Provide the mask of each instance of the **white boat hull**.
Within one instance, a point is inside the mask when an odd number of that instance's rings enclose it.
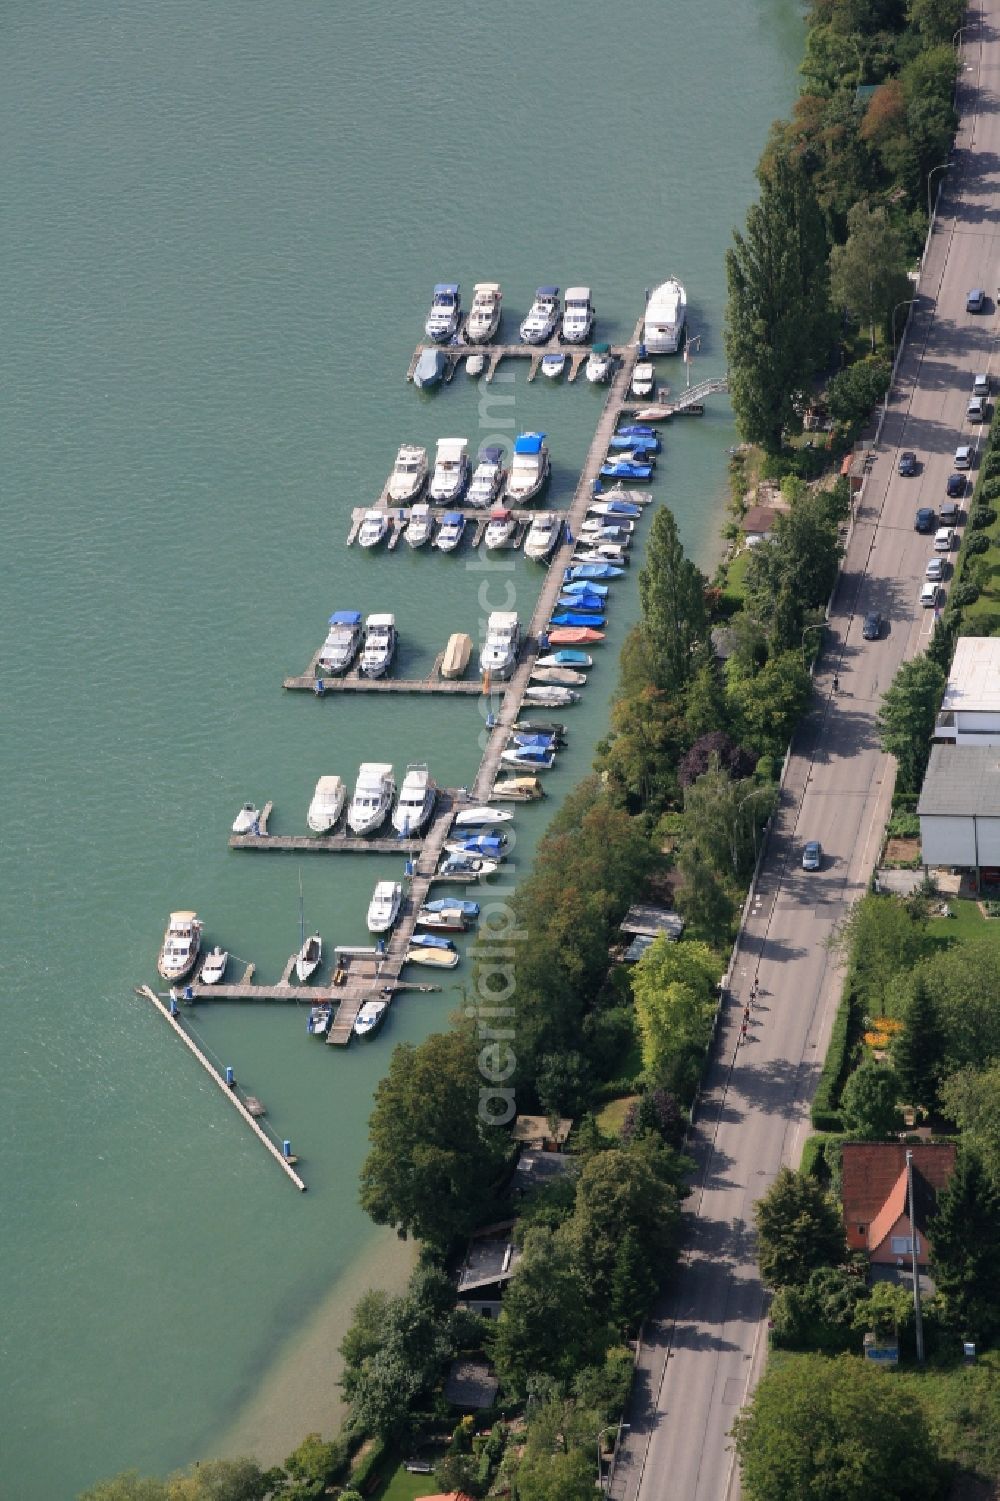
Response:
[[[457,951],[428,948],[407,949],[404,963],[413,963],[435,968],[450,969],[456,967],[460,961]]]

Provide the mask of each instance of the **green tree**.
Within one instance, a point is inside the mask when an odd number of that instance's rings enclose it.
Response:
[[[536,1227],[528,1231],[518,1268],[505,1291],[501,1312],[492,1331],[491,1352],[503,1390],[518,1397],[526,1394],[530,1376],[545,1375],[565,1389],[577,1370],[600,1361],[613,1340],[609,1325],[594,1317],[594,1297],[579,1267],[572,1240],[567,1232]]]
[[[910,284],[906,275],[906,252],[903,238],[891,221],[884,205],[873,206],[864,199],[854,204],[847,214],[848,237],[845,244],[832,247],[830,263],[831,297],[839,309],[849,309],[869,326],[872,353],[876,346],[876,325],[887,321],[894,306],[910,292]]]
[[[557,1449],[547,1453],[528,1452],[518,1468],[514,1485],[517,1501],[593,1501],[595,1489],[595,1460],[593,1455],[580,1449],[566,1450]]]
[[[768,754],[782,757],[811,696],[812,683],[799,650],[793,648],[769,659],[754,678],[736,677],[729,682],[728,697],[731,710],[740,728],[739,740],[761,755]]]
[[[950,1075],[941,1086],[941,1103],[944,1113],[959,1126],[966,1141],[976,1152],[995,1189],[1000,1193],[1000,1061],[993,1060],[984,1068],[966,1067]]]
[[[312,1501],[325,1495],[328,1487],[342,1478],[347,1469],[349,1454],[347,1440],[342,1437],[325,1442],[319,1433],[309,1433],[283,1463],[289,1480],[278,1491],[284,1501]]]
[[[631,971],[631,981],[640,1036],[644,1069],[650,1080],[660,1082],[675,1072],[678,1060],[696,1059],[699,1065],[711,1035],[712,1022],[717,1002],[717,985],[721,968],[719,960],[706,944],[690,941],[673,944],[661,936],[647,951]]]
[[[996,962],[996,949],[990,938],[968,940],[935,954],[921,965],[921,975],[935,1004],[945,1037],[942,1073],[951,1073],[970,1065],[981,1066],[983,1059],[1000,1059],[1000,967]]]
[[[447,1453],[435,1467],[434,1476],[441,1493],[477,1498],[483,1495],[485,1489],[481,1482],[479,1473],[480,1467],[479,1461],[472,1453]]]
[[[907,7],[907,23],[918,30],[925,45],[950,42],[965,18],[967,9],[966,0],[909,0]]]
[[[726,258],[728,292],[725,341],[730,374],[730,391],[741,435],[772,453],[780,452],[783,428],[797,421],[793,402],[825,360],[830,340],[828,248],[825,226],[806,168],[784,153],[761,176],[761,199],[748,210],[745,234],[737,232]]]
[[[806,611],[826,604],[836,579],[841,547],[838,539],[836,510],[827,491],[805,491],[794,498],[790,511],[778,515],[772,535],[753,549],[745,578],[747,609],[767,631],[773,654],[793,650],[800,654]]]
[[[714,757],[708,769],[684,790],[683,838],[685,842],[696,845],[718,875],[732,877],[751,872],[756,849],[756,832],[766,821],[776,803],[777,788],[757,784],[750,779],[733,780]]]
[[[628,1345],[622,1344],[608,1349],[603,1365],[583,1368],[574,1378],[572,1391],[579,1407],[592,1410],[607,1423],[623,1413],[632,1385],[635,1363],[634,1353]]]
[[[866,1288],[862,1279],[847,1268],[827,1266],[814,1269],[805,1283],[777,1287],[770,1305],[771,1332],[774,1343],[783,1348],[838,1353],[856,1345],[854,1321],[856,1309],[867,1300]]]
[[[479,1108],[482,1077],[477,1064],[479,1049],[473,1029],[465,1025],[431,1036],[417,1046],[407,1043],[395,1047],[387,1074],[377,1088],[369,1129],[371,1147],[361,1172],[361,1204],[376,1223],[393,1225],[401,1236],[411,1235],[442,1249],[480,1222],[491,1202],[498,1175],[508,1153],[507,1136],[481,1118]]]
[[[942,1473],[939,1456],[918,1398],[854,1356],[842,1355],[833,1360],[818,1355],[795,1356],[769,1368],[733,1428],[746,1501],[782,1501],[806,1497],[814,1501],[932,1501],[941,1494]]]
[[[848,1079],[841,1094],[840,1111],[849,1134],[856,1139],[867,1140],[883,1139],[899,1131],[903,1123],[897,1105],[899,1094],[899,1081],[893,1069],[872,1059],[865,1059]]]
[[[615,1257],[610,1290],[610,1315],[616,1327],[627,1332],[635,1332],[653,1303],[659,1284],[659,1280],[646,1247],[638,1238],[632,1228],[627,1228],[621,1239]]]
[[[77,1501],[168,1501],[167,1487],[163,1481],[150,1477],[141,1477],[137,1471],[127,1471],[101,1481],[79,1494]]]
[[[867,420],[877,402],[883,399],[891,381],[891,367],[887,359],[879,358],[868,358],[850,364],[831,378],[827,391],[827,401],[830,414],[834,420],[848,425],[861,424]]]
[[[937,1106],[945,1039],[937,1008],[920,973],[915,976],[910,999],[905,1012],[903,1030],[897,1035],[893,1048],[893,1063],[902,1096],[908,1103],[933,1111]]]
[[[622,1239],[630,1232],[647,1253],[650,1276],[659,1284],[666,1273],[676,1247],[680,1220],[678,1190],[686,1162],[670,1149],[645,1136],[626,1148],[615,1148],[592,1157],[584,1165],[579,1176],[574,1214],[566,1227],[590,1299],[600,1307],[610,1307],[619,1249]]]
[[[962,1332],[980,1339],[989,1338],[1000,1330],[1000,1293],[997,1282],[997,1249],[1000,1244],[1000,1193],[985,1171],[978,1154],[967,1146],[961,1150],[952,1177],[939,1196],[937,1213],[932,1222],[930,1231],[932,1272],[949,1317]]]
[[[656,686],[669,693],[677,693],[689,680],[693,672],[695,648],[707,638],[708,626],[704,595],[706,581],[700,570],[685,556],[673,514],[666,506],[659,506],[654,514],[644,563],[639,574],[639,590],[642,613],[642,626]]]
[[[843,1264],[846,1257],[846,1243],[839,1205],[813,1178],[782,1167],[767,1192],[756,1204],[754,1212],[757,1235],[757,1253],[762,1279],[773,1288],[806,1283],[814,1269]]]
[[[684,704],[684,718],[688,735],[693,740],[725,730],[727,722],[727,711],[724,688],[718,663],[711,648],[703,646],[695,652],[692,676],[686,688]]]
[[[894,982],[899,975],[908,973],[920,957],[926,924],[912,916],[902,901],[894,897],[867,894],[855,903],[837,935],[837,946],[848,956],[855,986],[866,1011],[871,1015],[884,1016],[888,1011]]]
[[[857,1304],[854,1315],[854,1327],[859,1333],[874,1332],[881,1337],[898,1336],[912,1321],[914,1316],[912,1292],[903,1284],[881,1281],[873,1284],[869,1296]]]
[[[167,1501],[265,1501],[282,1478],[281,1471],[263,1471],[254,1459],[242,1457],[237,1459],[203,1461],[168,1478],[167,1485]]]
[[[655,816],[677,796],[675,767],[683,752],[687,728],[677,703],[657,688],[649,686],[634,695],[620,697],[612,706],[610,735],[598,748],[597,767],[631,813],[647,812]]]
[[[883,750],[896,758],[898,769],[897,786],[900,791],[918,791],[926,768],[937,713],[946,681],[946,675],[936,663],[921,655],[902,663],[884,696],[878,715],[877,723]]]
[[[735,910],[735,904],[713,865],[696,842],[688,841],[681,846],[676,863],[682,882],[678,892],[678,905],[693,934],[720,946],[731,940]],[[682,1069],[683,1077],[671,1075],[665,1082],[685,1099],[691,1099],[691,1091],[697,1080],[692,1074],[691,1066]]]

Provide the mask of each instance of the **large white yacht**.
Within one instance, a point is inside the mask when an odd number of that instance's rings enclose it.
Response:
[[[555,332],[559,323],[561,306],[558,286],[545,286],[537,288],[533,303],[528,314],[520,326],[520,337],[523,342],[535,345],[546,343]]]
[[[365,626],[365,640],[360,662],[360,672],[366,676],[373,678],[381,677],[388,670],[396,649],[397,639],[394,614],[372,614],[367,619]]]
[[[178,911],[171,913],[158,960],[158,972],[164,980],[174,983],[186,977],[194,967],[201,947],[202,924],[194,911]]]
[[[435,284],[431,308],[425,324],[425,331],[427,338],[435,342],[442,343],[452,338],[458,331],[461,319],[461,305],[460,286],[456,283]]]
[[[327,637],[317,659],[317,670],[334,675],[346,672],[353,662],[362,644],[363,637],[362,614],[357,611],[336,611],[329,619],[329,629]]]
[[[586,287],[573,287],[566,290],[561,331],[563,340],[569,343],[586,343],[592,333],[595,316],[595,311],[591,300],[590,289]]]
[[[383,823],[389,811],[395,791],[395,785],[392,765],[385,763],[363,763],[360,768],[347,818],[349,828],[357,835],[364,835],[374,831]]]
[[[380,934],[389,931],[398,917],[402,899],[402,884],[388,879],[377,882],[367,913],[367,927],[372,934]]]
[[[550,461],[544,433],[524,433],[515,438],[513,456],[506,487],[507,498],[515,505],[523,505],[535,497],[541,490],[549,474]]]
[[[407,767],[392,816],[393,828],[403,837],[414,836],[420,833],[428,822],[436,802],[437,788],[430,776],[427,764],[413,763]]]
[[[486,639],[480,652],[480,669],[483,674],[489,673],[491,677],[505,680],[511,676],[517,661],[521,643],[520,625],[516,613],[495,611],[491,613],[488,619]]]
[[[390,475],[387,488],[388,498],[392,504],[407,504],[417,499],[421,493],[428,478],[428,460],[426,448],[404,444],[399,448],[393,469]]]
[[[677,351],[682,341],[686,318],[686,291],[676,278],[670,278],[652,291],[645,309],[642,341],[649,354],[672,353]]]
[[[429,493],[430,500],[437,503],[454,503],[460,499],[468,483],[469,471],[469,462],[467,454],[468,440],[464,438],[443,438],[438,440],[433,472],[430,480]]]
[[[533,518],[524,543],[524,556],[536,561],[545,561],[554,550],[559,540],[563,527],[562,517],[554,513],[544,511]]]
[[[307,813],[307,825],[312,832],[320,835],[329,833],[335,826],[342,814],[346,799],[346,785],[339,775],[322,775],[318,780]]]
[[[482,283],[474,286],[472,303],[466,325],[466,337],[469,343],[485,342],[491,340],[498,331],[502,308],[502,294],[500,285],[496,283]]]
[[[505,480],[504,457],[502,446],[487,445],[481,448],[477,456],[477,465],[472,477],[467,496],[467,504],[476,508],[485,508],[492,505],[498,496]]]

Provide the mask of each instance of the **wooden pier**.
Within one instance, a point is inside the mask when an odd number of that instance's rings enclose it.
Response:
[[[543,504],[531,509],[508,507],[502,497],[491,503],[490,507],[473,507],[463,502],[431,502],[434,519],[439,522],[447,512],[461,514],[471,524],[458,547],[449,554],[443,554],[430,541],[418,550],[434,556],[454,556],[465,549],[467,536],[473,548],[478,548],[483,542],[493,506],[508,508],[517,525],[513,540],[502,551],[515,551],[522,546],[531,523],[538,515],[561,513],[552,511]],[[392,508],[390,515],[391,530],[385,550],[393,551],[404,532],[410,515],[410,507]],[[346,541],[346,546],[352,546],[355,542],[367,511],[386,509],[384,494],[368,508],[355,508],[351,514],[351,523]]]
[[[331,693],[447,694],[461,696],[480,696],[484,692],[479,678],[447,679],[440,674],[445,652],[439,653],[428,676],[420,679],[400,679],[389,676],[375,679],[364,676],[355,668],[341,676],[323,676],[318,670],[321,646],[314,655],[304,674],[283,679],[283,688],[292,691],[309,691],[319,697]]]
[[[273,803],[268,801],[257,820],[257,833],[231,834],[228,843],[232,850],[266,850],[284,852],[320,852],[396,854],[411,856],[420,855],[440,822],[446,819],[449,827],[461,795],[453,789],[439,789],[434,815],[425,835],[411,839],[394,834],[380,837],[352,835],[345,826],[340,831],[322,835],[276,835],[269,832],[268,823],[273,810]],[[294,962],[294,955],[288,966]]]
[[[428,350],[438,350],[445,356],[444,383],[450,384],[463,360],[470,356],[482,356],[486,362],[486,370],[477,379],[491,383],[501,362],[506,358],[529,360],[528,382],[535,380],[545,355],[560,354],[566,357],[569,366],[564,378],[570,383],[574,382],[592,352],[592,346],[567,345],[562,343],[556,335],[546,343],[539,345],[522,343],[510,344],[472,344],[464,342],[442,345],[425,340],[417,345],[406,372],[406,380],[412,383],[416,368],[422,354]],[[614,346],[610,352],[620,361],[628,356],[631,346]]]
[[[221,1090],[242,1118],[300,1192],[305,1192],[307,1186],[295,1170],[293,1160],[286,1157],[276,1144],[259,1124],[254,1114],[239,1097],[234,1086],[229,1085],[194,1040],[162,1001],[146,984],[136,991],[150,1001]]]

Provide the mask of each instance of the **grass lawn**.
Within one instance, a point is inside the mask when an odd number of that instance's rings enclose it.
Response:
[[[602,1132],[610,1136],[617,1136],[621,1129],[629,1106],[638,1099],[638,1095],[629,1095],[611,1101],[601,1110],[597,1117],[597,1125]]]
[[[401,1462],[374,1494],[373,1501],[418,1501],[418,1498],[432,1496],[439,1493],[439,1488],[433,1473],[425,1474],[412,1474],[405,1469],[403,1462]]]
[[[751,554],[751,549],[745,548],[728,564],[726,571],[726,581],[723,593],[733,610],[742,608],[744,603],[744,581]]]
[[[970,899],[948,898],[948,903],[955,916],[951,918],[939,917],[929,920],[924,950],[929,954],[973,940],[990,939],[997,949],[998,961],[1000,963],[1000,919],[985,919],[976,902]]]

